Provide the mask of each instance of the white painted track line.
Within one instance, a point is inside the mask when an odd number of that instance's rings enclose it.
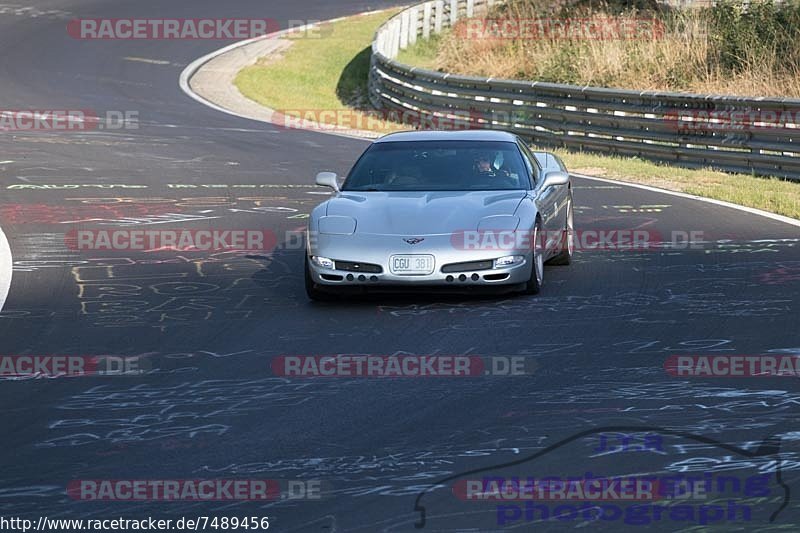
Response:
[[[6,237],[1,228],[0,229],[0,311],[2,311],[7,296],[10,288],[12,276],[12,266],[13,268],[12,257],[10,247]]]

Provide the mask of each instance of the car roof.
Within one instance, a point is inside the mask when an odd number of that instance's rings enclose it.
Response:
[[[407,131],[391,133],[376,140],[375,143],[382,143],[408,141],[462,141],[466,140],[475,141],[493,141],[516,142],[517,138],[514,134],[504,131],[475,129],[477,130],[425,130]]]

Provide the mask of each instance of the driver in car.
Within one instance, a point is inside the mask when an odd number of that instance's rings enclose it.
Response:
[[[487,152],[480,152],[475,156],[474,163],[474,167],[476,174],[480,177],[509,177],[508,172],[502,169],[498,169],[494,167],[493,163],[496,159],[493,155]]]

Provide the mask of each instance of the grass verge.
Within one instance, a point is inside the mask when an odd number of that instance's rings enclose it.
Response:
[[[372,15],[351,17],[335,24],[328,37],[317,39],[299,39],[280,57],[263,59],[253,66],[243,69],[234,81],[245,97],[274,109],[328,109],[358,112],[366,109],[366,82],[369,65],[369,47],[376,28],[395,12],[388,11]],[[657,164],[636,158],[613,157],[557,150],[571,171],[626,182],[638,183],[730,202],[800,219],[800,184],[777,179],[730,174],[709,170],[692,170]],[[435,47],[418,46],[399,58],[405,62],[424,62],[435,57]]]
[[[254,65],[245,68],[239,72],[234,81],[240,92],[248,98],[273,109],[295,115],[294,111],[307,112],[307,116],[325,121],[328,116],[334,121],[342,117],[321,111],[353,109],[355,113],[347,118],[355,124],[361,124],[367,122],[358,112],[369,110],[366,83],[369,70],[371,41],[377,28],[399,10],[389,10],[365,16],[355,16],[332,24],[324,36],[317,38],[295,38],[291,45],[281,56],[262,58]]]

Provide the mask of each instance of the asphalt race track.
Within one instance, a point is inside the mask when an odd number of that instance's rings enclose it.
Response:
[[[299,0],[291,2],[183,0],[33,1],[22,8],[0,3],[0,92],[3,109],[80,109],[138,111],[139,129],[83,132],[0,132],[0,222],[13,254],[13,281],[0,318],[0,355],[35,354],[141,356],[151,370],[133,377],[91,376],[49,379],[4,378],[0,383],[2,450],[0,465],[0,516],[31,518],[170,518],[269,516],[271,531],[327,532],[424,531],[563,530],[586,526],[611,531],[638,527],[619,518],[587,523],[580,515],[536,523],[491,503],[459,501],[450,489],[463,477],[667,474],[765,476],[766,491],[722,499],[725,517],[707,521],[730,532],[794,528],[800,518],[800,504],[790,497],[800,491],[800,387],[796,378],[715,379],[670,377],[663,365],[669,355],[800,354],[800,230],[795,226],[722,206],[594,180],[574,179],[578,230],[644,229],[671,241],[672,232],[702,232],[705,241],[692,248],[666,246],[642,251],[580,250],[572,267],[547,267],[543,292],[537,297],[379,296],[339,303],[310,304],[303,290],[303,250],[294,239],[311,209],[327,196],[312,180],[319,169],[345,173],[367,142],[312,132],[284,130],[217,112],[189,99],[178,87],[178,75],[193,59],[229,43],[220,41],[78,41],[67,36],[66,21],[76,17],[271,17],[279,20],[326,19],[391,5],[383,2]],[[336,354],[523,356],[534,370],[530,375],[413,379],[280,378],[269,366],[274,356]],[[66,495],[73,480],[254,479],[320,481],[324,497],[265,501],[86,501]],[[143,228],[166,224],[176,228],[269,228],[281,243],[273,253],[86,252],[70,249],[64,236],[73,228],[121,226]],[[698,523],[665,515],[647,527],[661,531],[688,529]],[[632,435],[637,445],[597,451],[603,440]],[[731,501],[752,506],[749,522],[728,508]]]

